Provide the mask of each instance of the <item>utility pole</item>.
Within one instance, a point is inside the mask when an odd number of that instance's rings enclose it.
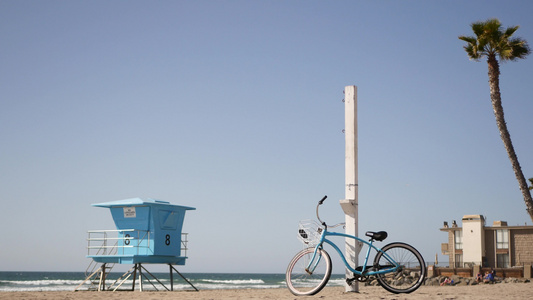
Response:
[[[340,200],[340,204],[345,214],[345,233],[358,237],[358,170],[357,166],[358,162],[357,125],[357,86],[346,86],[344,91],[345,97],[344,101],[345,105],[345,199]],[[358,264],[358,257],[360,250],[360,246],[355,239],[345,238],[345,255],[348,262],[354,264],[350,265],[355,269]],[[358,280],[354,280],[351,285],[345,284],[345,292],[359,292]],[[355,277],[352,272],[346,269],[346,279]]]

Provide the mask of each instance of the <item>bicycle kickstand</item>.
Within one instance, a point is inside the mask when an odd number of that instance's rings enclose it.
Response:
[[[354,281],[356,281],[356,280],[355,276],[354,278],[347,278],[346,281],[347,285],[350,286],[351,286]]]

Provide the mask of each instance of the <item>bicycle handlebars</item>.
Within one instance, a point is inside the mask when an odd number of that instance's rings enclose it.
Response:
[[[318,219],[323,226],[327,226],[326,223],[321,220],[319,216],[319,206],[323,204],[323,203],[327,197],[327,195],[325,195],[318,203],[316,210],[317,219]]]
[[[323,204],[327,197],[327,195],[325,195],[318,203],[316,210],[317,219],[318,219],[323,226],[327,227],[326,223],[320,219],[319,214],[319,206]],[[332,228],[337,227],[341,225],[345,225],[345,223],[339,223],[337,224],[332,226],[328,226]]]

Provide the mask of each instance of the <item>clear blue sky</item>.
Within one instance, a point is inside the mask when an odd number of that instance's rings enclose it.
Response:
[[[469,62],[458,35],[471,34],[470,23],[497,16],[505,26],[520,25],[517,35],[533,43],[533,2],[527,1],[10,1],[0,0],[0,182],[1,270],[85,270],[89,261],[85,258],[86,230],[114,228],[108,209],[90,207],[95,203],[138,197],[149,197],[198,208],[186,215],[184,230],[190,233],[189,258],[183,272],[264,272],[283,273],[290,259],[301,247],[295,236],[299,219],[314,218],[316,201],[326,193],[329,197],[321,213],[330,224],[345,219],[337,200],[344,199],[344,117],[343,90],[346,85],[358,85],[359,117],[359,231],[388,230],[388,241],[406,241],[420,250],[427,261],[433,261],[446,239],[446,234],[439,231],[444,221],[460,220],[464,214],[484,214],[491,225],[494,220],[506,220],[511,225],[530,223],[512,168],[498,133],[490,102],[486,62]],[[525,177],[533,177],[532,101],[533,59],[501,65],[501,87],[506,119]]]

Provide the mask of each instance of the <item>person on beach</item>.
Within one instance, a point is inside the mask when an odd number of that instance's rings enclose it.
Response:
[[[446,277],[444,281],[440,284],[440,286],[449,285],[453,284],[453,281],[448,277]]]
[[[476,281],[477,283],[481,283],[483,281],[483,277],[481,273],[482,272],[478,272],[476,276]]]
[[[496,272],[492,271],[491,272],[487,272],[484,278],[484,283],[493,283],[494,281],[494,273]]]

